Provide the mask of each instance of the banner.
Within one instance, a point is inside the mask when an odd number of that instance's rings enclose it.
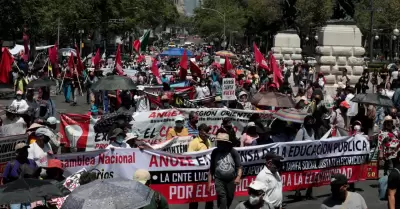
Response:
[[[9,136],[0,138],[0,174],[2,174],[7,163],[15,159],[15,148],[16,144],[21,143],[21,142],[25,143],[27,139],[27,135],[12,135],[14,136]]]
[[[178,115],[182,115],[186,118],[185,123],[187,123],[189,114],[192,111],[197,112],[199,116],[199,121],[197,125],[204,123],[208,125],[211,129],[211,133],[215,135],[217,131],[221,126],[223,118],[229,117],[233,119],[232,123],[236,132],[237,137],[240,138],[244,129],[248,122],[250,117],[255,113],[260,114],[263,124],[268,124],[272,119],[272,111],[256,111],[221,108],[200,108],[198,109],[174,109],[140,112],[135,112],[133,115],[133,121],[131,122],[133,131],[140,133],[138,140],[143,140],[152,145],[164,142],[169,129],[175,126],[174,120]],[[61,114],[60,118],[61,120],[60,131],[63,136],[62,141],[65,145],[65,147],[78,148],[84,148],[88,151],[99,149],[104,149],[109,143],[105,134],[95,133],[93,127],[95,122],[90,120],[90,116],[86,115],[72,114]]]
[[[113,150],[101,150],[89,152],[60,155],[54,156],[62,161],[63,167],[67,173],[74,173],[83,168],[95,173],[99,179],[104,179],[120,177],[129,179],[133,178],[134,172],[138,169],[145,169],[150,171],[152,183],[151,187],[165,196],[171,204],[184,204],[192,202],[198,202],[215,200],[215,187],[208,193],[208,172],[210,164],[210,155],[213,149],[195,153],[175,154],[160,151],[132,149],[117,149]],[[369,141],[364,137],[354,136],[356,137],[338,137],[315,141],[304,141],[281,143],[239,148],[235,149],[239,152],[241,160],[243,173],[241,183],[236,186],[236,196],[248,196],[247,187],[264,167],[266,153],[274,152],[283,157],[281,175],[284,191],[289,191],[311,187],[315,187],[329,184],[331,175],[335,173],[341,173],[347,176],[350,182],[365,180],[367,175],[366,165],[370,149]]]
[[[236,96],[235,93],[236,91],[235,78],[223,78],[222,83],[222,100],[236,100]]]

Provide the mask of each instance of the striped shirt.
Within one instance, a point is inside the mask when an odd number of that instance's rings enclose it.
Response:
[[[188,130],[189,135],[197,137],[199,135],[199,131],[198,131],[197,127],[192,127],[189,122],[186,124],[186,127]]]

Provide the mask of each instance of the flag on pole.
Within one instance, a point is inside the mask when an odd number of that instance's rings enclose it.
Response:
[[[71,76],[74,75],[75,69],[75,64],[73,55],[71,53],[71,57],[70,55],[68,62],[68,66],[70,69]]]
[[[159,69],[157,65],[157,61],[154,57],[152,60],[152,66],[151,70],[154,76],[156,77],[158,84],[162,84],[160,76]]]
[[[273,74],[273,81],[276,85],[277,89],[279,89],[283,82],[283,79],[282,72],[279,67],[277,62],[276,61],[276,60],[272,53],[270,53],[269,58],[269,63],[271,67]]]
[[[120,44],[118,44],[118,46],[115,59],[115,68],[118,75],[122,75],[124,74],[122,65],[121,54]]]
[[[184,49],[184,52],[179,65],[180,67],[179,76],[181,80],[186,80],[188,65],[188,59],[186,49]]]
[[[259,50],[256,44],[254,42],[253,44],[255,60],[256,64],[258,67],[270,72],[272,70],[270,70],[264,57],[260,51]]]
[[[200,67],[195,64],[197,63],[195,63],[190,60],[190,70],[192,75],[196,74],[196,76],[201,77],[202,73],[200,68],[198,68]]]
[[[84,68],[84,66],[81,60],[80,53],[80,49],[75,45],[77,53],[77,67],[76,65],[77,69],[77,73],[80,74],[83,72]]]
[[[95,56],[92,63],[93,64],[95,68],[97,68],[100,62],[101,58],[100,55],[101,57],[100,52],[100,48],[98,48]]]
[[[9,48],[3,48],[1,60],[0,65],[0,82],[5,83],[9,83],[9,72],[11,71],[14,60],[11,54],[8,49]]]
[[[30,54],[29,47],[29,36],[25,33],[26,31],[26,29],[24,29],[25,31],[24,30],[23,35],[24,51],[23,60],[26,62],[30,61],[29,60],[29,52]]]
[[[57,44],[54,45],[54,46],[48,49],[49,59],[50,64],[55,65],[57,64],[58,55],[57,52],[58,51],[57,48]]]
[[[147,30],[139,40],[135,40],[133,44],[134,49],[140,54],[142,51],[146,51],[146,49],[147,47],[150,34],[150,30]]]

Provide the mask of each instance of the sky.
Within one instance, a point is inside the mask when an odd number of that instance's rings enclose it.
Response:
[[[193,10],[198,6],[199,2],[199,0],[185,0],[185,9],[186,13],[188,16],[192,16],[193,14]]]

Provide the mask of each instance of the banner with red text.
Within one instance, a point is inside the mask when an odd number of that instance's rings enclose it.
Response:
[[[274,152],[283,157],[281,174],[284,191],[288,191],[330,184],[330,176],[334,173],[341,173],[346,175],[350,182],[365,180],[367,175],[367,165],[370,148],[368,140],[364,137],[358,135],[354,137],[338,137],[315,141],[303,141],[272,144],[248,147],[236,148],[240,155],[243,172],[241,183],[236,186],[236,196],[247,196],[247,187],[264,167],[266,153]],[[88,152],[59,155],[54,156],[62,161],[65,171],[72,174],[83,168],[95,173],[99,179],[104,179],[119,177],[132,179],[136,169],[146,169],[150,171],[152,183],[151,187],[165,196],[171,204],[185,204],[191,202],[197,202],[215,200],[215,188],[209,194],[207,190],[208,172],[210,164],[210,155],[213,149],[195,153],[173,154],[165,152],[152,150],[141,151],[137,149],[116,149],[114,150],[101,150]]]
[[[268,124],[272,118],[272,111],[253,111],[222,108],[201,108],[197,109],[191,108],[189,109],[174,109],[140,112],[133,113],[132,130],[140,134],[138,139],[153,145],[164,142],[169,129],[175,126],[174,120],[179,115],[183,115],[186,119],[185,123],[187,123],[189,114],[192,111],[197,112],[199,116],[199,120],[197,125],[204,123],[211,127],[211,133],[214,135],[221,126],[223,118],[229,117],[233,119],[232,123],[238,138],[240,138],[244,129],[248,122],[250,117],[255,113],[260,114],[262,124]],[[84,148],[88,151],[99,149],[104,149],[109,143],[107,136],[101,133],[95,133],[94,128],[95,121],[90,120],[90,116],[86,115],[72,114],[60,114],[61,123],[60,130],[63,136],[63,141],[66,147],[77,148]]]

